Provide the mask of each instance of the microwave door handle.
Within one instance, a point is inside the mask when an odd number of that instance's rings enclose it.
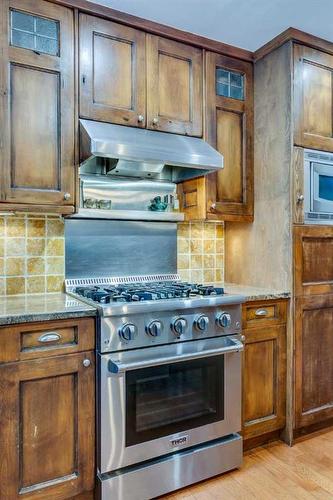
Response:
[[[109,372],[112,374],[119,374],[127,371],[173,363],[198,359],[205,358],[218,355],[222,355],[240,352],[244,349],[243,343],[236,339],[230,339],[231,345],[225,347],[203,350],[199,352],[195,351],[174,355],[161,356],[153,359],[140,360],[132,362],[123,362],[110,359],[108,363]]]

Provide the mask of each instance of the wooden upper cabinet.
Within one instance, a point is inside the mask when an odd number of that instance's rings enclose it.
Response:
[[[95,381],[93,351],[13,363],[6,363],[0,366],[0,383],[1,391],[0,420],[1,466],[0,499],[52,500],[72,498],[79,493],[93,489],[95,478],[94,455],[95,432],[94,405]]]
[[[149,129],[201,137],[203,132],[203,100],[202,89],[203,73],[202,50],[185,44],[152,35],[147,35],[147,125]]]
[[[52,206],[61,212],[68,213],[73,212],[75,185],[74,154],[74,38],[73,13],[71,9],[40,0],[5,0],[0,4],[3,24],[1,43],[0,73],[1,129],[1,175],[0,202],[21,205],[41,205],[50,211]]]
[[[294,108],[295,130],[294,140],[295,144],[300,146],[327,151],[333,151],[333,55],[328,54],[311,48],[295,44],[294,49]]]
[[[146,121],[146,94],[145,33],[125,26],[84,14],[80,14],[79,20],[80,30],[79,35],[80,39],[79,46],[80,62],[80,115],[86,118],[126,125],[145,127]]]
[[[185,220],[205,220],[252,221],[253,215],[253,67],[250,63],[224,56],[211,52],[207,52],[205,66],[205,130],[204,137],[213,147],[223,154],[224,160],[224,168],[217,173],[193,180],[184,182],[178,186],[181,208],[185,215]]]
[[[207,210],[210,218],[233,220],[239,216],[243,217],[243,220],[250,220],[253,214],[253,64],[220,55],[212,52],[207,52],[206,58],[206,134],[208,142],[224,155],[224,168],[219,172],[210,176]]]

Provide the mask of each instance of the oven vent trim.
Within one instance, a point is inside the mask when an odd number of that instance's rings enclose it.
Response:
[[[143,275],[115,277],[86,278],[65,279],[65,287],[67,292],[71,292],[75,290],[76,287],[83,286],[89,286],[114,285],[136,283],[164,282],[171,281],[180,281],[181,279],[178,274],[159,274],[155,275]]]
[[[326,162],[333,162],[333,155],[329,153],[324,152],[320,152],[313,150],[309,150],[305,149],[304,152],[304,158],[310,160],[314,160]]]

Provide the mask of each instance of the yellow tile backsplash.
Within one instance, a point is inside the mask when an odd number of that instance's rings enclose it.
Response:
[[[192,222],[184,223],[178,225],[177,239],[178,241],[178,258],[177,262],[178,272],[183,280],[194,282],[206,282],[224,281],[224,227],[223,223],[209,222]]]
[[[0,215],[0,295],[12,295],[28,293],[49,293],[63,291],[65,259],[64,220],[57,215],[28,214]],[[179,223],[177,232],[178,248],[178,271],[183,280],[195,282],[224,281],[224,223],[207,222]]]
[[[13,215],[9,214],[0,216],[0,295],[12,295],[30,293],[58,292],[63,289],[64,275],[64,223],[62,218],[56,215],[28,214],[19,214]]]

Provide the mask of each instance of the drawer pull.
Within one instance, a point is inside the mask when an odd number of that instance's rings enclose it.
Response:
[[[56,342],[60,340],[61,339],[61,335],[56,332],[49,332],[40,336],[38,339],[39,342],[44,343]]]
[[[261,308],[256,310],[255,315],[260,317],[264,317],[268,315],[268,313],[267,309]]]

